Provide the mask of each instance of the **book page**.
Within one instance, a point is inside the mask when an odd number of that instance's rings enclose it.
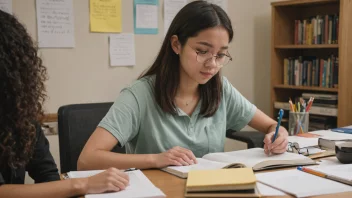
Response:
[[[292,161],[292,162],[296,160],[306,160],[304,159],[310,160],[310,159],[302,155],[291,153],[286,152],[282,154],[274,155],[267,155],[264,153],[264,149],[260,148],[253,148],[251,149],[220,153],[213,153],[207,154],[203,156],[203,159],[206,159],[219,162],[228,163],[241,163],[247,166],[248,167],[254,167],[255,165],[265,161]]]
[[[304,148],[314,146],[318,146],[318,138],[310,138],[295,136],[288,136],[288,142],[294,143],[296,142],[297,144],[298,142],[299,148]]]
[[[171,169],[184,173],[187,173],[191,170],[201,170],[216,169],[220,169],[229,164],[227,163],[225,163],[213,161],[207,160],[208,159],[197,158],[197,164],[186,166],[170,166],[166,168]]]
[[[336,193],[347,192],[352,191],[352,187],[344,184],[327,179],[320,177],[294,169],[295,170],[288,170],[271,172],[263,173],[257,173],[256,176],[257,180],[260,182],[298,197],[316,196],[319,195]]]

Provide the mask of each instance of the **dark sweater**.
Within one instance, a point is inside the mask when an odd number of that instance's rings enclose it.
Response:
[[[33,156],[29,162],[25,167],[15,169],[8,166],[0,169],[0,185],[5,184],[24,184],[25,176],[25,171],[28,171],[29,176],[37,183],[47,182],[52,181],[60,180],[57,167],[53,158],[49,150],[49,143],[42,130],[40,125],[38,123],[36,126],[36,143],[34,152]]]

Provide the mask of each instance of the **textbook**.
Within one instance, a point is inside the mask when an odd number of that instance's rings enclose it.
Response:
[[[237,169],[226,169],[204,170],[194,170],[190,171],[188,177],[186,185],[185,196],[188,197],[225,197],[229,196],[234,197],[259,197],[259,194],[256,188],[256,178],[251,168],[239,168]]]
[[[126,187],[126,189],[118,192],[111,192],[99,194],[91,194],[85,195],[85,198],[97,198],[101,197],[108,198],[133,198],[162,198],[167,197],[159,188],[155,187],[151,181],[139,170],[135,170],[133,171],[129,171],[125,173],[129,175],[129,186]],[[67,173],[67,178],[82,178],[89,177],[95,175],[104,171],[105,170],[93,170],[91,171],[72,171]]]
[[[194,170],[203,170],[229,168],[251,168],[255,171],[269,169],[302,165],[309,165],[316,164],[313,160],[305,156],[293,153],[286,152],[282,154],[274,155],[266,155],[263,148],[253,148],[251,149],[228,152],[223,152],[206,154],[201,158],[197,158],[197,164],[186,166],[170,166],[160,169],[162,170],[175,175],[182,178],[187,178],[189,171]]]

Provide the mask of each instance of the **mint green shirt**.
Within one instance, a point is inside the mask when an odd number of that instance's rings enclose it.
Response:
[[[240,94],[230,83],[225,77],[222,77],[223,87],[223,94],[219,108],[215,114],[211,117],[205,118],[200,114],[201,100],[198,103],[193,113],[190,117],[180,109],[177,109],[178,115],[172,115],[163,111],[159,106],[156,101],[153,93],[155,76],[149,76],[138,80],[128,87],[123,89],[119,96],[106,115],[98,125],[107,130],[117,139],[121,146],[126,146],[126,152],[132,154],[141,154],[160,153],[177,146],[183,147],[191,150],[196,157],[201,157],[208,153],[224,151],[224,144],[227,129],[240,130],[250,122],[256,112],[256,107]]]

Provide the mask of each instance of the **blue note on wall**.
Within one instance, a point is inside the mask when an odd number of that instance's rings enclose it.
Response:
[[[135,34],[158,34],[158,4],[159,4],[158,0],[134,0],[134,28]]]

